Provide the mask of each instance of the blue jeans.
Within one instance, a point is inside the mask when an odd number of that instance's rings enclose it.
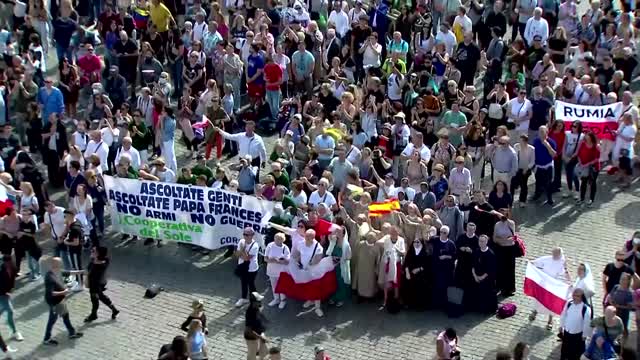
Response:
[[[266,93],[266,100],[269,105],[272,115],[272,119],[277,119],[277,118],[279,111],[281,96],[280,90],[267,90]]]
[[[14,317],[13,306],[11,300],[10,295],[2,295],[0,298],[0,317],[6,310],[7,314],[7,322],[9,327],[13,333],[17,332],[15,324]]]
[[[566,178],[566,179],[568,186],[568,188],[571,192],[574,188],[576,190],[574,191],[579,191],[580,187],[580,183],[578,178],[575,174],[575,168],[578,162],[574,161],[569,161],[569,162],[565,164]]]
[[[92,1],[93,5],[93,11],[90,17],[93,20],[97,20],[102,11],[103,6],[102,5],[102,0],[94,0]]]
[[[71,270],[72,268],[71,266],[70,255],[67,249],[65,244],[64,249],[64,250],[59,246],[56,247],[54,253],[56,257],[60,257],[62,259],[64,268],[66,270]]]
[[[174,94],[180,97],[182,96],[183,86],[183,79],[182,74],[184,65],[182,59],[178,59],[175,63],[170,63],[170,68],[172,79],[174,86]],[[197,94],[191,94],[194,96]]]
[[[72,50],[71,46],[65,48],[58,44],[56,44],[56,51],[58,59],[58,62],[61,63],[63,58],[69,59],[70,64],[73,60],[72,55]]]
[[[55,306],[49,305],[49,314],[48,321],[46,327],[44,339],[45,342],[51,338],[51,332],[54,326],[58,319],[59,315],[55,311]],[[70,321],[69,313],[61,315],[64,324],[70,336],[75,335],[76,331]]]
[[[41,275],[40,270],[40,265],[38,260],[37,260],[33,257],[29,255],[27,258],[28,262],[28,266],[30,271],[30,279],[33,280],[37,277],[35,276],[39,276]]]
[[[432,14],[432,32],[434,36],[438,34],[439,28],[439,22],[441,21],[445,21],[441,18],[443,18],[443,12],[433,11]]]

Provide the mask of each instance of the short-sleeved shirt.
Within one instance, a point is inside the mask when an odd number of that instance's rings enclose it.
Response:
[[[247,73],[248,77],[253,77],[259,70],[264,69],[264,60],[261,54],[256,54],[254,55],[250,55],[247,60]],[[254,80],[253,83],[259,85],[264,84],[264,76],[260,76]]]
[[[264,73],[265,81],[271,82],[273,83],[277,82],[282,79],[283,75],[283,71],[280,65],[275,63],[271,63],[264,66]],[[267,85],[266,90],[276,91],[280,89],[280,85]]]
[[[312,261],[313,257],[320,254],[323,254],[324,249],[318,242],[314,240],[311,246],[307,246],[305,241],[297,245],[297,249],[300,253],[300,262],[304,268],[308,268]]]
[[[606,287],[607,293],[610,293],[616,285],[618,285],[621,277],[623,273],[627,273],[633,276],[634,272],[633,269],[629,265],[625,264],[621,268],[616,267],[614,263],[610,263],[606,265],[603,274],[608,278],[606,283]]]
[[[292,57],[293,70],[297,78],[307,78],[311,77],[313,73],[313,69],[315,65],[315,58],[310,52],[305,50],[304,52],[298,51],[295,52]]]
[[[56,238],[60,237],[63,233],[65,229],[64,208],[60,207],[56,207],[56,211],[52,214],[48,211],[44,214],[44,218],[45,224],[51,225],[51,232],[52,236]]]
[[[61,281],[60,277],[51,271],[49,271],[44,275],[45,293],[45,299],[48,305],[53,306],[58,304],[64,300],[64,295],[60,296],[54,296],[53,292],[57,292],[64,291],[66,288]],[[61,276],[63,276],[67,273],[63,272]]]
[[[152,5],[150,11],[150,16],[151,20],[156,26],[158,32],[165,32],[169,30],[169,25],[172,18],[171,12],[169,10],[163,3],[158,3],[160,4],[156,6]]]
[[[248,272],[254,272],[258,271],[259,266],[257,257],[259,250],[259,244],[255,240],[245,247],[245,243],[246,243],[245,239],[241,239],[238,243],[237,248],[238,251],[245,250],[248,254],[250,258],[248,261],[250,262]],[[241,258],[238,259],[238,264],[242,264],[246,261]]]

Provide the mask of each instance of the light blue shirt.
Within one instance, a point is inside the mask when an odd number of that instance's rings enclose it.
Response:
[[[314,142],[315,147],[322,149],[331,149],[331,154],[326,154],[322,153],[318,154],[318,159],[325,160],[330,160],[334,157],[335,142],[332,136],[326,135],[318,135]]]
[[[162,138],[163,142],[169,141],[173,141],[176,128],[176,122],[175,118],[169,117],[165,117],[163,121],[163,127]]]
[[[297,78],[310,78],[313,74],[313,70],[315,66],[315,58],[310,52],[306,50],[302,52],[298,50],[292,56],[292,61],[293,69]]]

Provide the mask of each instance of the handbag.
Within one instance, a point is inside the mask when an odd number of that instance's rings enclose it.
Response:
[[[55,305],[54,310],[55,313],[60,316],[64,316],[68,314],[68,309],[64,300],[57,304]]]
[[[593,165],[584,165],[578,162],[578,163],[575,167],[574,173],[580,178],[586,178],[590,177],[591,173],[591,166]]]
[[[523,240],[519,235],[519,234],[510,229],[516,246],[516,248],[514,256],[517,258],[526,256],[526,245]]]
[[[502,107],[498,102],[494,102],[489,104],[488,110],[488,114],[490,118],[495,119],[502,119],[504,114],[503,113]]]
[[[250,262],[248,259],[247,261],[243,261],[242,263],[237,264],[236,269],[235,267],[234,273],[236,276],[241,278],[245,276],[249,271],[249,268]],[[254,245],[255,245],[255,242],[251,244],[251,245],[247,251],[247,253],[249,253]]]

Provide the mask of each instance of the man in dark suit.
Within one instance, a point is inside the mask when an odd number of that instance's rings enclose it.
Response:
[[[338,57],[340,55],[341,47],[341,43],[336,34],[335,29],[331,28],[327,30],[327,32],[323,46],[323,65],[327,71],[331,68],[331,62],[334,57]]]

